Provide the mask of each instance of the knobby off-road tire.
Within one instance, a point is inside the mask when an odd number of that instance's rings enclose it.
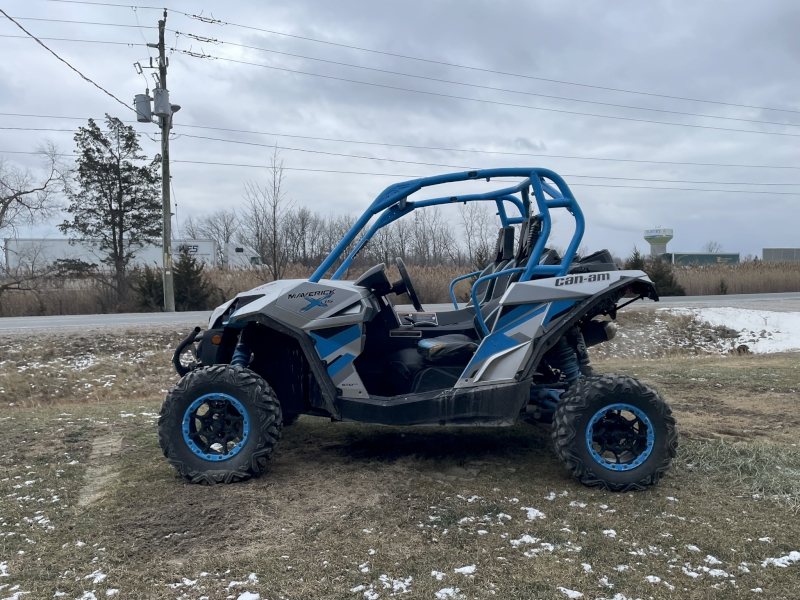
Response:
[[[282,415],[279,401],[266,381],[249,369],[228,365],[216,365],[192,371],[184,376],[166,398],[162,406],[158,426],[159,443],[165,456],[181,476],[193,483],[208,485],[219,483],[233,483],[259,476],[263,473],[281,437]],[[227,458],[219,451],[204,455],[196,444],[191,448],[192,441],[183,432],[189,432],[196,418],[190,409],[204,398],[224,398],[216,404],[221,407],[226,401],[233,415],[243,414],[240,427],[248,428],[240,442],[231,449]]]
[[[633,378],[614,374],[605,374],[580,378],[561,398],[554,415],[552,434],[557,454],[578,479],[586,485],[618,492],[642,490],[656,483],[668,471],[672,459],[676,456],[678,437],[675,420],[669,406],[653,389]],[[649,421],[652,437],[647,438],[646,450],[639,453],[638,460],[629,460],[628,464],[604,466],[596,448],[593,453],[586,437],[602,425],[597,420],[593,426],[591,421],[596,415],[615,414],[603,412],[603,408],[621,404],[635,410],[625,412],[632,415],[637,412],[641,415],[640,423]]]

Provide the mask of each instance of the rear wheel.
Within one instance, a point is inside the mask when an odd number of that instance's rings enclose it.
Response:
[[[676,423],[669,406],[653,389],[631,377],[610,374],[580,378],[561,398],[556,409],[553,422],[553,437],[557,453],[567,466],[583,484],[615,491],[641,490],[656,483],[667,471],[676,453],[678,441]]]
[[[159,420],[159,442],[166,458],[181,475],[193,483],[208,484],[237,482],[261,475],[280,438],[282,418],[279,402],[269,385],[255,373],[245,368],[228,365],[216,365],[211,367],[192,371],[182,378],[163,403]]]

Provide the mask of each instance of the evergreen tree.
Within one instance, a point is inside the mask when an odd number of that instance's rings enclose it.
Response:
[[[180,254],[174,265],[174,285],[176,310],[181,311],[204,310],[215,300],[217,295],[216,290],[208,281],[204,272],[204,264],[190,254],[186,247],[180,249]]]
[[[677,282],[672,265],[658,257],[652,257],[648,258],[642,255],[635,246],[632,253],[625,262],[624,268],[628,270],[638,270],[643,271],[648,275],[655,285],[660,296],[682,296],[686,295],[685,289]]]
[[[159,312],[164,310],[164,299],[162,270],[156,267],[152,267],[145,265],[142,269],[135,269],[132,280],[132,286],[133,290],[136,295],[136,309],[142,312]]]
[[[134,128],[107,114],[105,124],[108,131],[104,133],[93,119],[89,119],[87,127],[80,127],[74,138],[78,148],[74,181],[68,184],[65,191],[70,203],[66,211],[73,217],[59,225],[59,229],[73,240],[93,245],[98,252],[100,261],[111,269],[113,277],[110,283],[114,288],[120,302],[126,298],[128,267],[135,255],[144,245],[158,242],[161,234],[161,211],[159,166],[161,158],[157,155],[151,162],[143,154]]]

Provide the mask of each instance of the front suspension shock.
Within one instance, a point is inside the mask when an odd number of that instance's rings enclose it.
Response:
[[[230,364],[234,366],[248,367],[251,359],[252,353],[250,346],[244,339],[244,331],[240,335],[240,336],[232,358]]]

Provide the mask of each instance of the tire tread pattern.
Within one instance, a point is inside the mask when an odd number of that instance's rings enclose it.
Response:
[[[644,489],[655,484],[665,475],[677,453],[678,441],[678,429],[670,407],[657,392],[645,384],[629,376],[613,374],[604,374],[580,378],[561,398],[554,415],[552,432],[556,453],[579,481],[590,487],[597,487],[616,492],[625,492]],[[625,482],[610,481],[599,471],[600,467],[589,461],[583,460],[577,451],[577,445],[585,443],[583,439],[584,431],[577,426],[581,416],[591,411],[592,414],[602,407],[598,400],[604,398],[608,399],[620,396],[636,396],[645,401],[653,409],[649,416],[663,421],[667,432],[666,438],[643,465],[631,471],[637,471],[661,454],[660,462],[646,470],[644,476]]]
[[[273,390],[262,377],[246,368],[223,364],[191,371],[185,375],[167,396],[162,406],[158,423],[159,443],[167,460],[180,475],[192,483],[207,485],[237,483],[263,474],[281,437],[282,419],[280,404]],[[256,447],[244,464],[235,469],[218,468],[201,470],[194,468],[181,458],[182,452],[177,452],[176,444],[185,445],[182,438],[174,435],[176,430],[180,434],[182,418],[186,408],[186,399],[194,387],[207,384],[225,384],[236,387],[255,404],[257,414],[250,416],[252,426],[258,420],[258,428],[251,426],[250,435],[258,435]]]

